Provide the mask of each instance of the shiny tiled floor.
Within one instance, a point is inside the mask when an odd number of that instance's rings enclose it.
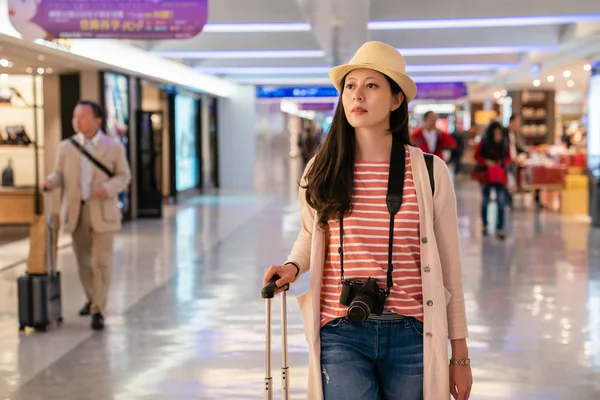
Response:
[[[104,333],[91,333],[87,320],[75,315],[83,300],[75,269],[71,249],[61,250],[60,263],[64,276],[65,324],[52,332],[19,336],[17,330],[15,277],[22,272],[20,267],[0,272],[0,399],[21,400],[65,400],[262,399],[264,364],[264,305],[258,294],[263,268],[284,258],[295,238],[299,223],[297,203],[284,187],[275,194],[226,194],[198,197],[170,209],[162,221],[140,221],[129,225],[117,238],[114,282],[108,319],[109,328]],[[472,186],[459,184],[460,222],[467,305],[471,332],[470,343],[475,383],[471,399],[566,400],[600,400],[600,233],[589,229],[585,223],[546,213],[537,218],[525,210],[514,213],[511,237],[504,243],[481,237],[477,215],[478,193]],[[295,301],[289,301],[289,329],[292,399],[302,399],[306,385],[307,350]],[[291,297],[306,290],[308,280],[304,276],[291,292]],[[278,352],[273,356],[275,383],[280,359]],[[277,328],[274,333],[276,351],[279,345]],[[278,315],[276,302],[273,315]]]

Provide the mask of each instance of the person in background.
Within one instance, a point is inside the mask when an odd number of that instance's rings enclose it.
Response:
[[[565,147],[567,150],[571,148],[573,144],[572,141],[571,136],[568,131],[568,128],[565,124],[563,127],[563,132],[561,136],[561,142]]]
[[[61,224],[66,232],[72,234],[74,251],[78,265],[80,279],[88,301],[81,310],[80,316],[92,315],[91,329],[100,330],[104,328],[104,315],[106,307],[108,291],[112,273],[114,233],[121,228],[122,213],[118,205],[118,194],[126,188],[132,178],[124,147],[101,131],[103,119],[103,110],[98,104],[88,101],[80,101],[74,109],[72,124],[76,133],[72,138],[102,164],[113,173],[112,179],[102,171],[81,152],[71,138],[63,140],[59,145],[54,171],[48,176],[43,186],[44,190],[60,189],[62,193],[61,210]]]
[[[301,155],[305,165],[307,164],[314,154],[320,143],[317,136],[312,127],[306,127],[299,137],[299,144]]]
[[[411,140],[414,146],[419,147],[423,152],[433,154],[444,160],[444,150],[453,150],[456,146],[456,142],[452,136],[447,133],[442,131],[436,127],[438,117],[436,113],[432,111],[427,111],[424,115],[424,121],[423,126],[415,129],[411,136]]]
[[[524,153],[524,151],[520,144],[519,137],[519,131],[521,124],[521,120],[518,115],[512,114],[505,132],[509,147],[511,162],[508,168],[507,172],[513,174],[513,177],[517,178],[517,166],[516,162],[519,154]],[[506,192],[506,199],[508,207],[512,210],[513,208],[513,198],[511,193],[508,189]]]
[[[475,149],[475,158],[477,165],[474,171],[483,171],[485,176],[477,178],[481,184],[482,193],[481,217],[483,222],[482,233],[486,237],[488,233],[488,206],[490,202],[490,196],[492,188],[495,192],[496,196],[497,213],[496,224],[496,235],[501,240],[505,239],[504,224],[504,210],[507,190],[506,189],[507,180],[506,171],[511,162],[509,144],[505,136],[503,126],[498,122],[492,122],[486,130],[484,137]]]
[[[456,143],[456,146],[452,149],[449,164],[454,164],[454,172],[455,176],[459,175],[462,171],[463,164],[462,162],[463,156],[467,146],[468,140],[468,132],[459,131],[457,130],[452,136]]]

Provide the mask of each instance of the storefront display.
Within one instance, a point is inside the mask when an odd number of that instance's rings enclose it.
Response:
[[[106,134],[112,137],[122,144],[125,148],[128,161],[131,162],[130,157],[130,100],[129,79],[127,76],[109,72],[103,72],[103,98],[106,117],[104,130]],[[131,220],[131,204],[130,187],[129,187],[119,194],[119,206],[122,211],[124,220]]]
[[[6,136],[0,138],[0,144],[9,145],[24,145],[26,146],[31,144],[32,142],[26,132],[24,126],[21,125],[17,126],[8,126],[5,128],[6,132]]]
[[[219,188],[219,174],[218,137],[217,98],[206,98],[205,100],[208,106],[209,146],[210,159],[209,157],[210,173],[206,175],[210,176],[210,182],[206,182],[206,187],[210,187]]]
[[[600,61],[593,66],[589,84],[588,105],[588,118],[587,141],[588,163],[590,171],[595,178],[600,179]]]
[[[199,168],[197,152],[197,134],[198,130],[197,117],[198,112],[196,99],[184,95],[178,94],[175,98],[175,155],[176,171],[175,175],[177,191],[184,191],[198,186],[199,182]]]
[[[600,60],[592,64],[591,75],[589,85],[588,110],[587,149],[587,161],[590,180],[589,187],[589,192],[590,204],[589,209],[592,220],[592,225],[597,227],[600,226]]]
[[[587,215],[587,192],[588,178],[585,171],[585,153],[577,152],[560,144],[558,145],[545,145],[529,147],[527,153],[520,154],[518,159],[519,173],[518,179],[520,192],[534,192],[539,191],[541,202],[549,209],[557,210],[566,215]]]
[[[508,93],[512,100],[512,115],[520,115],[522,121],[521,132],[525,145],[529,146],[533,146],[550,143],[554,143],[555,115],[555,92],[551,91],[531,90],[524,90]]]
[[[139,110],[137,121],[138,125],[137,132],[137,158],[138,162],[137,181],[137,196],[138,202],[137,213],[138,217],[147,217],[160,218],[162,215],[162,202],[163,160],[162,156],[163,144],[163,130],[164,120],[162,111],[145,111]]]

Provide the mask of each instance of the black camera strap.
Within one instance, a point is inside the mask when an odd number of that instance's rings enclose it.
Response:
[[[395,136],[393,138],[388,181],[388,191],[386,197],[387,208],[390,215],[389,241],[388,250],[387,290],[386,296],[388,295],[393,285],[393,276],[392,278],[393,268],[392,260],[393,252],[393,241],[395,216],[399,211],[402,205],[404,184],[405,166],[405,149],[404,145],[400,139]],[[341,277],[342,284],[344,281],[343,251],[343,215],[340,219],[340,245],[338,252],[340,255]]]

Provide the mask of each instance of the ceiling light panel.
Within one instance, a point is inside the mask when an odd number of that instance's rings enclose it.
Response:
[[[293,58],[317,58],[325,56],[325,52],[321,50],[257,50],[255,51],[249,50],[247,51],[163,51],[155,53],[164,57],[179,59],[248,59]]]
[[[330,66],[308,66],[286,67],[222,67],[214,66],[212,67],[195,67],[198,71],[210,74],[223,75],[271,75],[278,74],[282,75],[321,74],[327,74],[331,68]],[[489,64],[443,64],[421,65],[407,65],[407,73],[432,72],[469,72],[492,71],[515,68],[518,64],[512,63],[493,63]]]
[[[311,31],[311,25],[308,23],[211,23],[205,25],[203,29],[203,33],[253,33],[276,32],[307,32]]]
[[[554,25],[571,24],[589,21],[600,21],[600,14],[587,14],[583,15],[567,15],[522,17],[484,18],[454,19],[413,20],[381,21],[370,21],[367,27],[371,30],[404,30],[429,29],[479,28],[500,27],[535,26]]]

